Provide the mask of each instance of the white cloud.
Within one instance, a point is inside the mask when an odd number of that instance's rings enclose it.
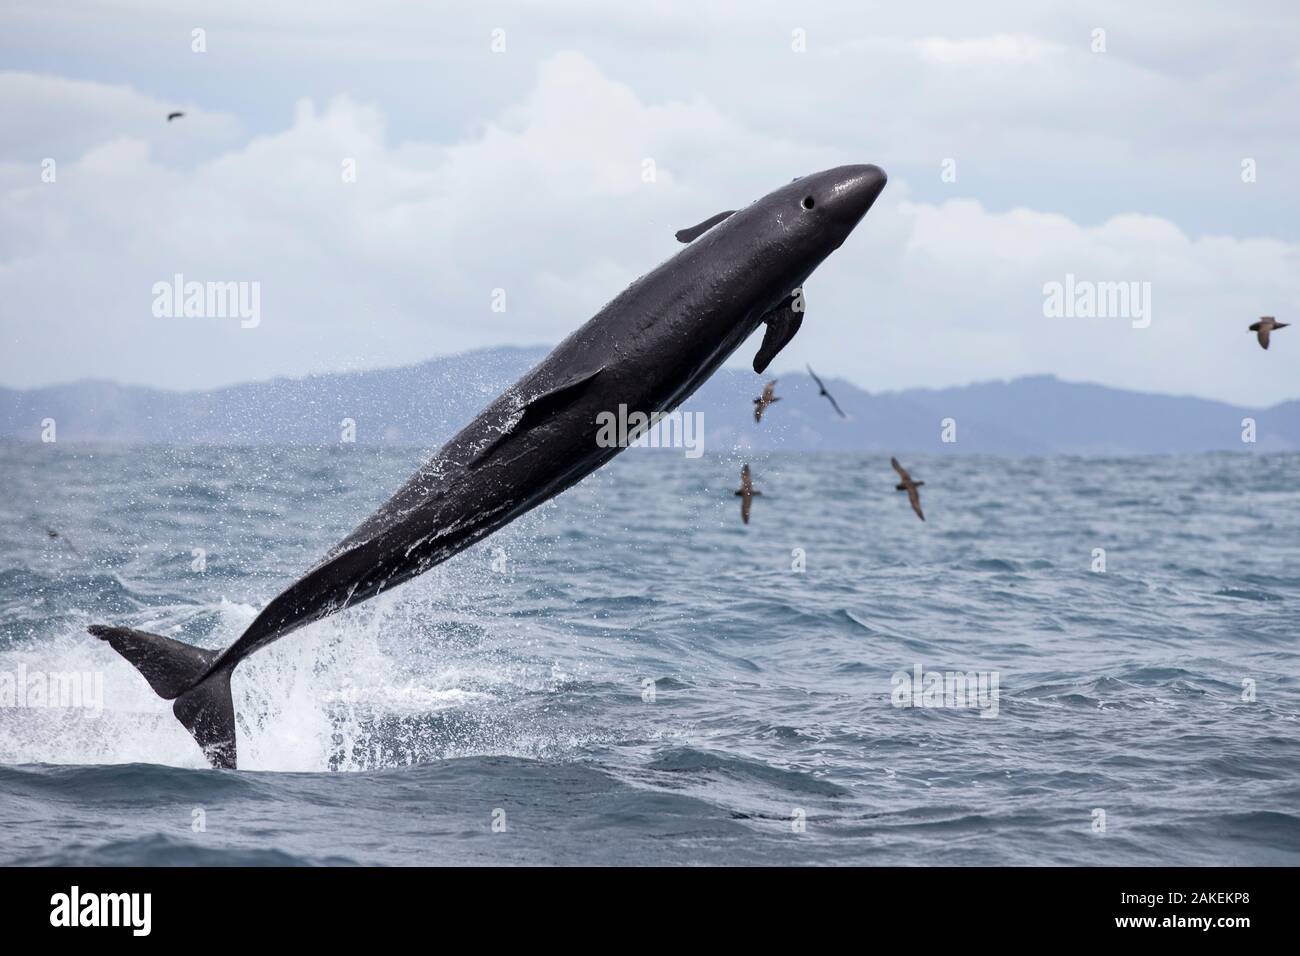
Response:
[[[939,205],[911,202],[896,193],[873,210],[858,237],[840,252],[859,260],[856,268],[837,256],[814,278],[805,330],[813,330],[812,356],[819,365],[876,389],[948,384],[1045,372],[1124,387],[1217,397],[1255,406],[1297,396],[1293,367],[1277,350],[1261,352],[1245,327],[1259,315],[1300,301],[1300,244],[1219,236],[1191,238],[1167,220],[1138,214],[1119,215],[1097,226],[1083,226],[1057,214],[1018,209],[998,214],[971,200],[955,200]],[[1043,285],[1063,281],[1068,273],[1083,281],[1150,283],[1151,327],[1138,329],[1126,318],[1045,318]],[[840,309],[855,302],[853,322],[819,323],[821,286],[832,286]]]
[[[914,45],[925,62],[948,65],[977,66],[993,63],[1013,63],[1040,60],[1049,56],[1061,56],[1066,50],[1061,44],[1049,42],[1030,35],[995,34],[997,35],[955,39],[939,36],[928,37],[915,41]]]
[[[204,110],[192,102],[165,102],[126,87],[18,71],[0,71],[0,127],[6,131],[0,142],[0,160],[28,162],[51,156],[60,162],[75,159],[88,149],[121,136],[147,141],[168,162],[194,158],[236,141],[241,129],[233,116]],[[186,112],[185,116],[168,124],[166,117],[175,110]]]
[[[798,174],[842,162],[877,159],[763,127],[700,96],[648,100],[580,54],[566,51],[541,60],[529,91],[495,117],[446,142],[393,138],[383,111],[342,96],[321,107],[302,99],[284,128],[188,161],[166,160],[155,132],[121,134],[114,116],[154,116],[155,100],[86,83],[84,93],[104,111],[90,145],[60,166],[57,184],[43,184],[31,160],[0,163],[0,288],[5,338],[0,381],[19,386],[91,376],[188,388],[314,370],[399,364],[486,344],[556,342],[639,275],[676,251],[674,230],[755,198]],[[845,376],[872,390],[1046,372],[1126,386],[1203,394],[1257,404],[1295,395],[1284,331],[1269,354],[1253,345],[1244,327],[1261,312],[1284,313],[1300,299],[1300,248],[1279,240],[1190,235],[1167,219],[1134,211],[1088,226],[1056,212],[1017,208],[997,212],[978,199],[920,202],[897,175],[856,236],[809,283],[809,320],[780,362]],[[1146,280],[1153,285],[1153,326],[1137,331],[1121,320],[1049,320],[1042,317],[1042,285],[1068,273],[1095,281]],[[262,321],[256,330],[218,319],[155,319],[150,312],[152,284],[179,272],[192,279],[260,281]],[[507,289],[506,313],[490,310],[495,288]],[[357,182],[342,182],[341,163],[355,158]],[[645,158],[656,160],[657,182],[641,180]],[[747,365],[756,342],[736,357]]]
[[[276,374],[390,364],[486,344],[558,340],[640,272],[675,250],[674,230],[713,211],[734,171],[714,165],[680,183],[675,170],[703,154],[765,155],[783,170],[812,168],[794,158],[808,151],[756,137],[701,101],[647,105],[577,54],[559,54],[541,64],[534,89],[523,101],[459,142],[391,144],[380,112],[341,97],[322,109],[300,101],[290,126],[192,166],[164,165],[146,139],[117,136],[60,165],[56,183],[41,183],[37,164],[0,165],[0,187],[5,193],[0,292],[6,303],[4,381],[19,385],[91,375],[188,388]],[[156,319],[151,313],[151,288],[177,273],[196,280],[260,282],[263,322],[253,331],[216,319]],[[508,290],[505,315],[488,308],[493,288]],[[657,161],[656,183],[642,181],[643,159]],[[342,163],[355,159],[357,182],[343,182]]]

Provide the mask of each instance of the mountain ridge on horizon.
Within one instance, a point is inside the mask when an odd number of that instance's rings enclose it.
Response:
[[[555,345],[532,345],[496,345],[433,356],[406,364],[365,369],[337,369],[278,375],[260,379],[248,379],[205,388],[177,388],[130,382],[120,382],[112,378],[91,376],[47,384],[23,387],[0,385],[0,398],[12,393],[34,393],[84,386],[107,386],[123,389],[139,389],[175,395],[188,395],[217,392],[244,387],[296,382],[343,376],[356,376],[418,368],[457,359],[513,353],[533,354],[539,362]],[[1038,372],[1011,377],[979,379],[956,385],[918,385],[872,391],[848,379],[822,375],[823,380],[850,387],[870,396],[921,394],[1022,383],[1038,380],[1052,381],[1065,385],[1089,386],[1137,395],[1213,402],[1249,410],[1261,411],[1299,401],[1300,396],[1266,405],[1248,405],[1186,393],[1157,392],[1062,378],[1051,372]],[[783,371],[765,373],[764,380],[793,374],[804,375],[806,370],[792,367]]]
[[[1148,454],[1236,450],[1285,451],[1300,449],[1300,398],[1257,409],[1193,396],[1172,396],[1062,380],[1048,373],[962,385],[869,392],[843,379],[824,378],[850,419],[839,419],[802,368],[761,377],[742,369],[722,368],[681,409],[703,414],[705,447],[781,451],[879,451],[1007,454]],[[90,379],[27,389],[0,388],[0,440],[41,441],[42,421],[54,419],[58,441],[191,444],[332,443],[338,441],[344,419],[355,421],[358,443],[440,444],[549,351],[547,346],[500,346],[427,359],[410,365],[359,371],[325,372],[247,382],[212,389],[184,391]],[[768,377],[777,377],[782,401],[769,410],[760,426],[752,421],[752,400]],[[1244,419],[1254,419],[1257,442],[1243,442]]]

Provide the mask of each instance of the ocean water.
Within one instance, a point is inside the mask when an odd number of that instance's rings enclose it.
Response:
[[[84,631],[94,621],[136,626],[214,648],[231,643],[260,607],[388,496],[430,450],[363,447],[249,449],[3,445],[0,456],[0,691],[11,688],[0,715],[0,864],[293,864],[1231,864],[1300,863],[1300,456],[1235,455],[1137,459],[928,457],[905,461],[924,485],[925,524],[915,519],[884,456],[707,455],[693,461],[672,450],[632,449],[571,491],[412,583],[279,641],[235,672],[241,770],[208,770],[190,738],[130,666]],[[971,674],[985,694],[913,698],[905,691],[915,672]],[[747,459],[762,493],[745,528],[732,493]],[[30,690],[77,674],[82,706],[53,706]]]

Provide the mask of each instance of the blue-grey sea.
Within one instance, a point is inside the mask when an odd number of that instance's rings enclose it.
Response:
[[[374,447],[246,448],[4,444],[0,460],[0,864],[1300,864],[1300,456],[1247,454],[1113,459],[920,457],[905,462],[924,485],[925,523],[914,517],[883,455],[705,455],[694,460],[669,449],[632,449],[567,493],[414,582],[286,638],[242,664],[234,678],[241,770],[208,770],[191,739],[131,667],[84,631],[94,621],[134,626],[214,648],[232,642],[264,603],[391,494],[432,449]],[[761,492],[745,527],[733,491],[746,460]]]

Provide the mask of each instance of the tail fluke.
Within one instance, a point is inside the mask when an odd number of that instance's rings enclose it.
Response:
[[[207,760],[214,768],[235,769],[237,764],[235,720],[230,680],[231,668],[223,668],[207,677],[200,683],[177,698],[172,711],[200,745]]]
[[[132,629],[93,625],[88,629],[91,634],[106,641],[141,672],[155,692],[164,699],[174,700],[173,712],[202,748],[205,756],[214,767],[233,769],[236,765],[235,719],[230,684],[231,668],[207,673],[221,652],[202,649],[166,637]]]
[[[88,629],[91,634],[107,642],[140,671],[155,692],[164,699],[171,700],[178,698],[199,680],[218,656],[218,652],[198,648],[163,636],[137,630],[92,624]]]

